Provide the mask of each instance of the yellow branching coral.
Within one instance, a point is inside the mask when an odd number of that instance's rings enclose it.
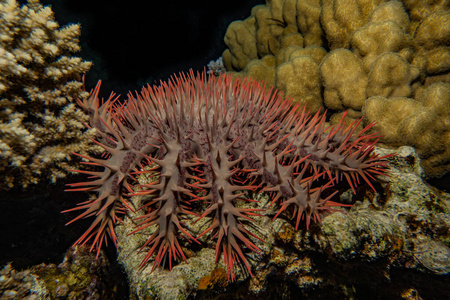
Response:
[[[229,48],[224,52],[223,61],[228,71],[238,72],[240,76],[248,76],[265,80],[293,98],[295,102],[307,103],[312,112],[325,108],[329,109],[331,125],[343,116],[350,122],[366,113],[371,116],[363,121],[366,126],[369,121],[377,121],[384,134],[382,142],[393,145],[416,145],[429,176],[438,176],[448,169],[438,166],[437,161],[445,165],[446,159],[450,159],[450,153],[445,151],[440,141],[448,139],[448,130],[437,129],[435,122],[427,122],[431,115],[424,112],[411,119],[410,126],[421,124],[422,130],[405,131],[403,136],[397,133],[425,96],[430,94],[429,89],[434,83],[450,83],[450,12],[448,1],[385,0],[267,0],[265,5],[259,5],[252,8],[251,16],[242,22],[246,26],[241,28],[231,24],[226,35],[233,35],[233,39],[224,39]],[[441,101],[435,96],[430,96],[432,101]],[[239,55],[247,50],[252,55]],[[402,110],[402,103],[408,106]],[[237,48],[241,52],[233,53]],[[414,144],[408,139],[415,140]]]
[[[0,172],[2,176],[0,183],[0,189],[8,189],[14,187],[22,188],[46,180],[54,181],[66,175],[68,169],[74,168],[75,164],[70,157],[72,152],[88,153],[97,149],[87,142],[86,136],[94,135],[91,131],[83,131],[87,116],[74,105],[74,98],[83,97],[81,75],[89,70],[91,64],[71,54],[80,50],[78,38],[81,26],[73,24],[62,28],[55,21],[50,7],[44,7],[36,0],[29,0],[27,4],[22,6],[15,0],[0,0]]]

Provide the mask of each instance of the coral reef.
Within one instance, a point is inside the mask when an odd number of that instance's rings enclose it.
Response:
[[[73,247],[68,250],[63,262],[57,266],[53,264],[48,265],[41,264],[22,271],[17,271],[12,268],[11,264],[7,264],[0,272],[0,298],[6,300],[11,299],[25,299],[29,300],[36,299],[114,299],[116,294],[114,280],[108,272],[108,263],[103,254],[96,258],[86,246],[84,247]]]
[[[388,102],[372,101],[368,104],[370,97],[383,97],[394,101],[407,97],[421,102],[429,86],[440,81],[449,85],[450,55],[450,9],[448,1],[398,1],[372,0],[368,1],[318,0],[268,0],[265,5],[258,5],[253,8],[249,17],[245,20],[232,22],[229,26],[224,40],[228,47],[222,55],[226,70],[241,76],[247,76],[273,84],[297,102],[304,103],[313,111],[325,108],[329,110],[331,124],[337,124],[345,112],[348,121],[362,117],[364,106],[366,112],[378,105],[384,105]],[[407,145],[417,147],[427,176],[438,177],[450,171],[450,154],[441,142],[439,147],[433,144],[436,139],[442,141],[448,140],[449,123],[427,122],[431,118],[407,116],[424,129],[409,132],[411,139],[403,139],[399,136],[381,137],[380,141],[390,146]],[[373,122],[382,123],[388,117],[364,119],[364,126]],[[384,128],[395,126],[394,122],[378,125]],[[439,120],[447,119],[449,115],[446,110],[447,115],[440,114]],[[422,139],[421,133],[427,136],[434,135],[433,139]],[[389,128],[389,132],[401,131],[401,128]],[[379,107],[373,116],[386,107]],[[443,101],[438,99],[428,99],[432,102]],[[380,128],[372,128],[373,132]]]
[[[215,258],[217,262],[222,252],[229,280],[236,280],[236,268],[242,265],[251,276],[252,272],[245,254],[248,250],[260,255],[263,250],[256,246],[254,240],[262,240],[251,228],[252,217],[257,217],[262,209],[252,207],[253,199],[248,198],[246,191],[262,191],[271,195],[270,206],[279,208],[274,217],[290,215],[297,229],[318,222],[325,211],[336,211],[334,207],[347,205],[332,201],[338,191],[330,187],[339,182],[349,185],[354,192],[363,183],[374,189],[373,183],[377,175],[384,174],[387,156],[377,156],[373,151],[377,136],[367,133],[372,124],[357,132],[356,128],[360,121],[347,125],[342,121],[336,126],[325,128],[325,116],[308,114],[304,106],[301,112],[298,104],[294,105],[271,89],[265,90],[261,82],[235,79],[229,74],[215,77],[204,72],[196,75],[192,72],[174,77],[158,86],[144,88],[135,99],[130,93],[126,103],[120,104],[114,94],[100,106],[98,96],[100,82],[87,98],[78,102],[90,115],[90,126],[97,128],[98,136],[94,142],[105,149],[104,159],[93,158],[78,154],[103,170],[78,172],[90,175],[90,181],[69,184],[72,191],[92,191],[98,193],[95,197],[67,211],[83,211],[69,223],[93,215],[94,222],[75,244],[84,244],[92,240],[91,249],[100,250],[108,234],[116,245],[117,239],[114,227],[126,210],[144,212],[135,218],[136,228],[131,232],[142,236],[150,226],[155,229],[141,246],[141,252],[146,250],[139,267],[144,268],[149,260],[154,260],[152,269],[167,264],[171,270],[174,261],[187,260],[183,246],[184,239],[197,245],[205,236],[216,242]],[[184,221],[189,215],[195,215],[200,225],[205,218],[207,226],[194,234],[185,228]],[[150,195],[145,203],[135,207],[127,198],[131,195]],[[158,177],[150,183],[135,184],[140,173]],[[237,205],[248,202],[248,207]]]
[[[369,121],[379,121],[373,128],[384,135],[382,141],[391,145],[410,145],[414,146],[421,158],[422,164],[427,174],[431,176],[437,176],[450,170],[450,84],[441,82],[437,82],[427,87],[416,100],[410,98],[400,97],[387,98],[380,96],[375,96],[367,99],[363,107],[363,112]]]
[[[0,171],[2,175],[0,189],[23,188],[39,182],[54,181],[66,175],[68,170],[78,165],[73,161],[72,152],[89,153],[98,150],[86,138],[93,135],[92,131],[83,132],[84,124],[89,119],[76,105],[74,100],[87,95],[82,90],[81,76],[89,70],[91,63],[71,55],[80,50],[78,39],[81,26],[74,24],[61,28],[55,21],[50,7],[44,7],[36,0],[31,0],[25,5],[20,6],[17,1],[0,1]]]
[[[394,150],[374,148],[380,157],[395,153],[396,157],[389,157],[389,176],[380,176],[376,187],[377,193],[368,188],[359,188],[356,194],[346,189],[339,190],[342,203],[355,203],[351,208],[325,215],[321,222],[308,230],[304,227],[297,231],[287,216],[271,220],[278,210],[273,207],[267,209],[268,195],[253,193],[254,206],[242,202],[238,208],[262,208],[261,216],[255,216],[251,232],[258,234],[263,240],[254,239],[255,244],[262,252],[262,256],[249,252],[248,257],[254,271],[254,278],[244,272],[241,265],[235,284],[227,281],[225,260],[221,259],[215,264],[214,242],[208,238],[199,238],[203,245],[195,250],[187,250],[187,263],[182,262],[171,269],[156,269],[151,273],[151,266],[138,270],[144,254],[136,251],[145,241],[148,235],[155,231],[155,226],[140,234],[130,235],[137,223],[127,217],[117,228],[119,262],[124,265],[130,281],[131,296],[141,299],[147,298],[168,299],[214,299],[219,296],[237,299],[244,294],[246,299],[259,299],[263,297],[289,299],[297,299],[300,295],[306,297],[371,298],[372,292],[385,299],[404,299],[411,294],[427,299],[444,299],[449,287],[446,277],[450,269],[448,257],[450,253],[450,195],[436,190],[424,183],[422,179],[424,172],[414,148],[403,146]],[[208,223],[193,216],[184,220],[185,227],[195,233],[201,233]],[[147,201],[148,195],[131,197],[132,205],[138,207]],[[141,184],[154,182],[157,178],[143,173],[138,179]],[[185,242],[183,249],[195,249],[195,245]]]

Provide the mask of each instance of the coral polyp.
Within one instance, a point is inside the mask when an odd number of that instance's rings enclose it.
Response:
[[[377,175],[386,173],[386,157],[380,157],[372,152],[378,136],[366,133],[371,126],[355,131],[361,120],[345,126],[343,119],[337,126],[326,128],[325,115],[317,113],[311,117],[303,106],[293,104],[274,89],[265,89],[263,83],[241,79],[235,79],[230,75],[215,76],[204,73],[195,74],[191,71],[188,75],[183,73],[157,86],[147,86],[134,96],[130,94],[123,104],[114,94],[101,105],[98,97],[100,82],[87,99],[77,101],[90,117],[89,127],[96,128],[98,133],[95,143],[106,150],[102,158],[83,157],[92,165],[103,167],[103,171],[78,171],[92,176],[89,181],[71,184],[72,190],[94,191],[98,196],[68,211],[83,211],[75,220],[93,216],[95,221],[75,244],[84,244],[92,240],[91,250],[99,251],[108,236],[116,243],[114,227],[124,213],[133,214],[128,196],[151,194],[153,199],[144,205],[145,214],[138,218],[136,232],[153,225],[156,229],[141,249],[149,251],[141,264],[142,268],[153,258],[153,269],[167,261],[171,269],[174,260],[186,259],[179,241],[181,237],[198,244],[198,237],[194,236],[183,223],[184,216],[189,214],[211,219],[209,227],[198,236],[209,235],[216,243],[216,262],[223,255],[230,280],[235,280],[235,267],[241,263],[251,275],[251,268],[244,251],[262,252],[254,242],[260,238],[246,226],[261,211],[243,203],[252,202],[249,191],[268,193],[271,197],[271,205],[280,206],[276,217],[287,214],[293,218],[297,229],[303,221],[308,229],[312,222],[318,222],[322,213],[344,205],[334,201],[336,192],[330,188],[341,180],[347,182],[353,190],[363,181],[373,188],[371,182]],[[144,173],[158,174],[157,180],[147,184],[138,184],[137,177]]]

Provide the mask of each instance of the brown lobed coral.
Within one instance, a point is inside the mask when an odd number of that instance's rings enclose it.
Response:
[[[144,214],[136,218],[136,229],[131,233],[141,233],[148,227],[156,228],[140,249],[148,251],[141,263],[141,269],[153,258],[153,268],[168,263],[170,269],[174,260],[186,259],[180,238],[196,243],[207,233],[216,243],[216,261],[223,255],[229,279],[235,280],[235,268],[242,264],[252,274],[244,249],[258,253],[262,252],[251,240],[260,238],[249,230],[248,224],[260,209],[238,206],[237,203],[254,202],[245,191],[262,191],[271,195],[270,205],[280,205],[275,217],[287,213],[293,218],[297,230],[302,220],[308,229],[312,222],[318,222],[322,212],[335,211],[333,207],[346,205],[333,201],[337,192],[331,186],[343,180],[355,191],[356,186],[364,182],[374,189],[371,182],[379,174],[386,173],[386,156],[380,157],[372,152],[377,139],[376,135],[366,133],[372,125],[356,132],[359,121],[346,126],[343,121],[336,126],[325,129],[325,116],[318,114],[310,116],[305,108],[284,98],[271,89],[265,91],[263,83],[231,78],[231,74],[215,77],[204,72],[196,75],[192,72],[174,77],[158,86],[144,88],[135,98],[130,94],[126,102],[121,104],[113,95],[100,106],[98,96],[100,82],[89,97],[77,102],[90,114],[90,126],[97,129],[98,135],[94,142],[105,149],[104,160],[80,155],[103,170],[78,172],[90,175],[89,181],[70,184],[73,191],[94,191],[98,196],[67,211],[84,211],[71,222],[87,217],[94,217],[93,223],[75,244],[84,244],[92,240],[91,249],[100,250],[108,235],[117,243],[114,227],[125,211],[143,210]],[[183,221],[187,215],[196,215],[199,219],[210,218],[210,225],[195,238],[187,229]],[[140,207],[134,207],[127,197],[133,195],[152,195],[150,199]],[[135,184],[141,174],[148,174],[157,178],[149,183]]]
[[[369,117],[363,121],[365,126],[373,122],[380,123],[389,117],[379,119],[371,117],[378,114],[369,112],[369,100],[372,96],[395,100],[406,97],[420,102],[429,85],[439,82],[450,85],[450,44],[450,6],[448,1],[413,1],[359,0],[355,1],[335,0],[272,0],[263,5],[256,5],[247,19],[230,23],[224,39],[228,47],[222,55],[226,69],[240,76],[248,76],[273,84],[297,102],[304,103],[314,112],[326,107],[332,115],[330,119],[331,124],[337,124],[345,112],[348,120],[354,120],[363,116],[363,109]],[[450,155],[446,149],[445,143],[433,144],[432,139],[421,139],[420,134],[435,135],[435,139],[446,141],[450,130],[448,123],[442,120],[449,117],[435,114],[428,117],[441,120],[437,122],[425,122],[426,118],[415,118],[422,130],[409,133],[415,138],[405,140],[400,133],[390,139],[381,137],[381,141],[392,146],[409,145],[417,148],[427,175],[433,177],[439,177],[450,170]],[[390,115],[395,109],[389,110],[379,107],[377,111],[383,110]],[[381,105],[379,101],[372,101],[370,107]],[[399,128],[389,128],[390,133],[403,130]],[[386,123],[373,130],[394,125]],[[430,101],[442,101],[436,98]]]

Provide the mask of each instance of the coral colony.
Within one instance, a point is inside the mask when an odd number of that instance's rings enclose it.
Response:
[[[91,226],[75,243],[80,245],[93,240],[91,249],[100,250],[108,235],[116,245],[115,222],[121,222],[121,215],[133,210],[127,198],[133,195],[153,195],[153,199],[144,205],[145,215],[139,218],[136,232],[153,225],[157,228],[141,249],[150,249],[141,264],[142,268],[154,256],[153,269],[168,261],[170,269],[174,260],[186,259],[179,241],[181,237],[198,242],[183,223],[183,215],[190,214],[211,218],[210,226],[199,236],[209,234],[216,243],[216,263],[222,252],[230,280],[235,280],[235,267],[242,263],[251,275],[251,269],[244,251],[262,252],[253,242],[252,238],[261,239],[246,226],[261,210],[241,204],[254,202],[246,191],[264,192],[271,196],[271,205],[277,205],[279,210],[275,217],[286,215],[292,218],[297,230],[303,221],[308,229],[312,222],[320,221],[321,212],[334,211],[333,207],[345,205],[331,201],[337,192],[329,188],[341,181],[347,182],[353,190],[363,181],[373,189],[371,182],[377,175],[386,173],[386,157],[378,157],[373,151],[377,136],[367,133],[371,125],[356,133],[356,128],[361,120],[348,126],[342,121],[334,127],[325,128],[325,115],[310,116],[304,107],[297,106],[272,89],[265,89],[262,83],[232,78],[231,74],[215,77],[204,72],[196,75],[192,71],[188,74],[182,73],[157,86],[143,88],[142,92],[134,97],[130,93],[125,103],[119,103],[113,93],[101,106],[98,97],[100,81],[88,98],[77,102],[90,114],[90,126],[97,129],[98,135],[94,142],[106,150],[102,159],[79,155],[93,165],[103,167],[103,171],[76,171],[92,176],[90,181],[70,184],[72,191],[94,191],[98,196],[69,210],[83,212],[69,223],[91,216],[95,218]],[[136,184],[138,175],[151,172],[159,174],[158,180],[147,184]]]

